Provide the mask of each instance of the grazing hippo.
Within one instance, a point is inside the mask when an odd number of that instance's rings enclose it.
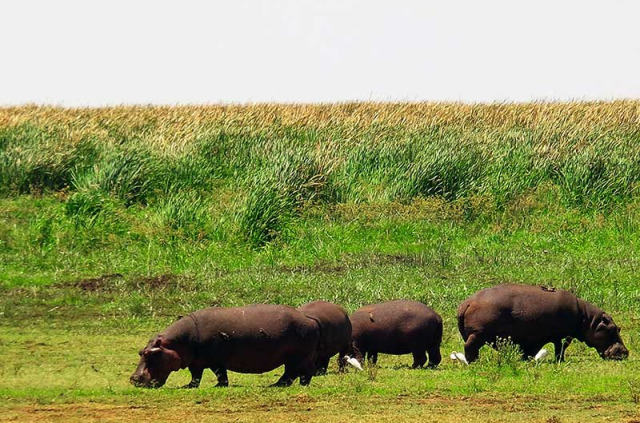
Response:
[[[361,361],[368,355],[369,361],[376,364],[378,353],[398,355],[413,353],[413,368],[422,367],[427,361],[426,352],[429,357],[429,367],[436,367],[441,361],[440,346],[442,341],[443,325],[441,317],[434,311],[423,303],[405,300],[398,300],[383,303],[365,306],[357,310],[351,315],[353,348],[357,359]]]
[[[136,370],[130,379],[135,386],[158,387],[163,386],[171,372],[186,368],[191,372],[192,380],[186,387],[198,387],[204,370],[211,369],[217,376],[219,386],[228,386],[227,370],[242,373],[263,373],[284,365],[284,373],[274,386],[290,386],[298,376],[302,385],[308,385],[315,370],[315,362],[319,333],[317,324],[294,308],[278,305],[252,305],[244,307],[224,308],[215,307],[200,310],[178,320],[152,339],[140,353],[140,360]]]
[[[609,315],[597,307],[564,290],[527,285],[505,284],[479,291],[460,304],[458,311],[458,328],[465,342],[465,355],[468,362],[476,361],[480,347],[488,343],[495,346],[497,338],[509,338],[522,349],[523,358],[533,357],[548,342],[554,343],[556,360],[563,361],[565,350],[573,338],[577,339],[596,349],[603,359],[623,359],[628,357],[628,351],[620,337],[620,330]]]
[[[316,362],[316,374],[326,374],[330,358],[336,354],[339,354],[338,361],[340,371],[343,371],[346,363],[351,363],[357,367],[359,362],[352,363],[351,354],[352,356],[351,340],[352,326],[346,311],[341,307],[335,304],[324,301],[315,301],[297,308],[307,317],[317,322],[320,332]]]

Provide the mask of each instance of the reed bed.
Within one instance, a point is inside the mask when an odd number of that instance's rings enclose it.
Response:
[[[248,243],[260,247],[277,237],[291,220],[312,205],[410,203],[420,198],[438,197],[450,202],[479,197],[488,198],[500,210],[541,187],[551,187],[564,205],[582,210],[609,210],[634,198],[640,177],[640,101],[471,105],[463,104],[394,104],[354,103],[315,105],[277,105],[85,108],[81,109],[29,106],[0,109],[0,195],[63,193],[69,215],[80,221],[95,221],[106,207],[156,206],[160,220],[175,228],[186,226],[192,236],[206,230],[202,211],[219,201],[220,192],[232,192],[228,206],[233,209],[237,228]]]

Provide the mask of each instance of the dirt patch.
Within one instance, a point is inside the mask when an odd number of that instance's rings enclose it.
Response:
[[[81,279],[77,281],[71,283],[71,285],[84,291],[106,291],[110,290],[114,288],[114,282],[123,278],[123,274],[115,273],[113,274],[103,275],[99,277]]]
[[[142,277],[134,278],[133,282],[136,286],[150,289],[155,290],[165,289],[175,287],[179,284],[180,278],[179,276],[172,274],[164,274],[160,275],[146,277]]]
[[[371,264],[399,264],[411,266],[419,266],[424,264],[424,258],[421,256],[410,255],[388,254],[375,254],[369,257]]]
[[[546,409],[547,402],[533,398],[518,399],[517,404],[537,404],[533,409],[507,409],[503,406],[511,403],[513,399],[478,398],[468,397],[455,398],[436,395],[428,398],[417,398],[411,395],[401,395],[394,400],[387,397],[370,396],[366,398],[350,399],[349,395],[324,398],[314,398],[306,394],[298,394],[287,399],[271,398],[267,395],[226,398],[163,398],[148,399],[148,403],[110,404],[100,402],[36,405],[16,405],[0,408],[7,421],[100,422],[156,422],[160,421],[186,423],[195,422],[294,422],[361,423],[378,422],[401,423],[431,421],[450,423],[462,421],[476,423],[496,422],[573,423],[597,421],[625,421],[629,423],[638,423],[637,420],[625,420],[619,418],[629,410],[621,405],[609,407],[606,414],[593,415],[578,404],[566,403],[562,412],[550,414]]]
[[[152,290],[159,290],[173,288],[184,285],[186,278],[173,274],[163,274],[151,276],[137,276],[127,280],[127,287],[135,287],[139,289]],[[125,280],[124,275],[117,273],[90,278],[86,278],[71,282],[66,284],[87,292],[106,292],[115,290],[117,286],[116,282]]]

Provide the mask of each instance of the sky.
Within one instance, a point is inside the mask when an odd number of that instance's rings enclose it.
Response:
[[[640,99],[640,3],[636,0],[541,0],[535,1],[461,0],[440,1],[310,0],[143,1],[3,0],[0,4],[0,106],[34,103],[73,107],[130,104],[255,103],[264,102],[305,103],[359,101],[416,101],[517,102],[528,101]]]

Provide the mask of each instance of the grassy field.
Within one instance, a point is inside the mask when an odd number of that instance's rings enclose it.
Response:
[[[127,107],[102,109],[67,109],[30,106],[0,109],[0,421],[326,421],[330,422],[407,421],[640,422],[640,284],[637,278],[640,261],[640,102],[491,105],[432,104],[351,104],[300,106]],[[367,303],[399,298],[422,300],[442,314],[445,327],[443,355],[463,348],[455,323],[456,305],[477,290],[508,281],[566,288],[613,314],[632,355],[626,362],[605,362],[580,343],[570,346],[565,364],[520,362],[513,350],[484,350],[480,361],[464,368],[445,358],[439,370],[409,370],[410,358],[382,356],[378,365],[362,372],[315,377],[308,388],[268,389],[282,369],[261,376],[230,374],[230,389],[216,389],[210,373],[199,390],[175,389],[188,381],[185,372],[174,374],[165,388],[154,391],[135,389],[127,381],[137,362],[137,350],[155,333],[181,315],[206,306],[271,302],[297,306],[316,299],[335,301],[351,311]]]

